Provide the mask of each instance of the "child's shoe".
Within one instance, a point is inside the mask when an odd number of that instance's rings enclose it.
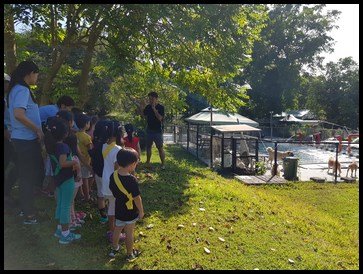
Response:
[[[142,253],[138,250],[134,249],[132,253],[132,254],[126,256],[126,261],[128,262],[132,262],[137,259],[137,257]]]
[[[73,241],[75,240],[79,240],[81,237],[81,235],[79,234],[77,234],[70,232],[65,238],[62,234],[61,237],[59,240],[59,243],[62,244],[68,244]]]
[[[60,238],[61,238],[62,234],[62,233],[61,229],[56,229],[55,233],[54,234],[55,237]]]
[[[110,257],[114,258],[116,255],[120,250],[120,246],[118,245],[117,249],[112,248],[110,253],[109,254]]]
[[[75,213],[77,219],[78,218],[82,220],[86,218],[87,214],[84,212],[80,211]]]

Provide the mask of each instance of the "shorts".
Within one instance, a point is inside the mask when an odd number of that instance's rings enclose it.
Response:
[[[147,131],[146,134],[146,148],[151,148],[154,141],[156,146],[158,148],[164,147],[163,146],[163,133],[161,132],[153,132]]]
[[[81,166],[81,170],[82,178],[83,178],[87,179],[92,177],[91,172],[86,166],[82,165]]]
[[[115,216],[115,197],[112,195],[106,195],[104,196],[105,200],[108,200],[108,213],[106,213],[110,216]]]
[[[47,154],[45,161],[45,176],[53,176],[53,172],[51,163],[50,156]]]
[[[116,219],[115,222],[115,226],[120,227],[121,227],[131,224],[136,223],[136,222],[139,218],[140,217],[136,217],[136,218],[130,221],[123,221]]]
[[[99,176],[95,174],[94,177],[95,175],[95,179],[97,190],[97,197],[100,198],[104,198],[104,194],[103,196],[101,189],[102,191],[102,177],[99,177]]]

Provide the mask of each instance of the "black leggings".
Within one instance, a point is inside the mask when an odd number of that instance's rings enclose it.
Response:
[[[20,194],[20,203],[21,207],[24,212],[25,216],[35,215],[34,204],[34,199],[33,186],[41,186],[44,178],[44,165],[41,153],[41,148],[40,144],[37,139],[33,140],[28,140],[12,139],[14,146],[17,159],[17,169],[19,178]]]

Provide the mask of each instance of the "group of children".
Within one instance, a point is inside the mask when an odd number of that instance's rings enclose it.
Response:
[[[58,222],[54,236],[59,238],[59,244],[67,244],[80,239],[81,235],[74,231],[85,223],[86,213],[76,211],[74,205],[75,198],[80,189],[85,201],[90,200],[90,182],[94,179],[97,189],[97,203],[100,214],[100,223],[108,224],[109,228],[107,234],[108,240],[113,243],[109,256],[114,257],[119,250],[119,240],[125,241],[127,253],[127,261],[132,261],[137,258],[140,252],[133,248],[133,234],[136,221],[143,218],[144,211],[137,180],[135,176],[135,169],[140,159],[141,152],[138,137],[134,136],[134,130],[131,124],[125,125],[126,137],[123,136],[123,126],[116,120],[104,120],[94,121],[91,128],[91,118],[83,113],[77,114],[74,120],[72,112],[65,110],[60,110],[55,117],[47,122],[44,142],[51,168],[49,174],[55,187],[56,210],[55,217]]]

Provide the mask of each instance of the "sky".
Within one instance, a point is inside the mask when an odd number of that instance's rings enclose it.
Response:
[[[334,47],[334,52],[330,54],[325,53],[321,55],[326,58],[324,63],[331,62],[329,61],[336,62],[341,58],[344,58],[350,56],[359,64],[359,4],[326,4],[326,9],[330,10],[335,9],[341,11],[340,17],[336,23],[339,27],[338,29],[334,29],[328,34],[334,39],[336,43],[333,47]]]

